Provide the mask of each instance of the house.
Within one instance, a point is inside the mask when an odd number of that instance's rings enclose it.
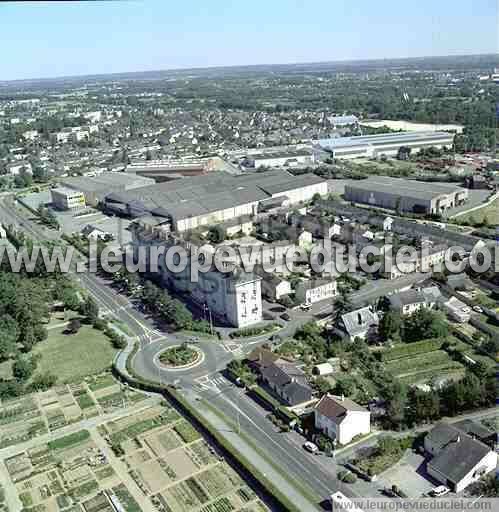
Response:
[[[326,394],[319,401],[314,408],[315,427],[327,436],[343,445],[350,443],[354,437],[361,435],[370,433],[370,412],[350,399]]]
[[[261,347],[257,347],[246,356],[246,360],[249,366],[254,370],[259,373],[279,359],[279,355],[275,353],[268,349]]]
[[[495,470],[498,460],[497,452],[493,451],[484,443],[472,437],[455,426],[443,422],[436,425],[426,436],[424,440],[424,448],[430,459],[427,464],[427,470],[429,475],[448,487],[454,492],[461,492],[472,483],[478,480],[483,476]]]
[[[109,240],[112,236],[111,234],[100,229],[92,225],[88,224],[81,230],[81,234],[88,240]]]
[[[297,241],[297,245],[300,247],[305,247],[309,246],[312,242],[312,233],[308,231],[304,230],[298,236]]]
[[[276,360],[261,371],[262,381],[289,406],[294,406],[311,401],[313,397],[313,390],[308,384],[305,373],[293,363],[280,359]]]
[[[262,294],[266,297],[271,301],[277,301],[284,296],[292,293],[292,288],[290,282],[285,279],[278,277],[278,276],[266,273],[267,278],[263,277],[262,282]]]
[[[445,310],[449,317],[456,321],[460,323],[465,323],[469,321],[471,317],[471,308],[457,298],[453,296],[447,301],[443,305]]]
[[[480,441],[488,445],[491,449],[495,449],[498,439],[498,433],[488,429],[479,423],[470,419],[466,419],[453,423],[452,426],[459,429],[467,434],[471,437]]]
[[[388,216],[383,221],[383,230],[384,232],[388,232],[392,231],[392,227],[394,220],[392,217]]]
[[[350,341],[354,341],[357,338],[364,340],[368,338],[373,329],[379,325],[379,315],[369,307],[365,307],[342,315],[340,321],[340,326],[341,330],[340,335],[346,336]]]
[[[439,288],[436,285],[431,287],[416,289],[412,289],[396,293],[388,297],[390,308],[404,315],[409,315],[422,308],[426,308],[430,309],[434,308],[441,295]]]

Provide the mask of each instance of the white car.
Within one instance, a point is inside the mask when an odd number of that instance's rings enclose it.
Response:
[[[473,305],[473,310],[478,313],[483,313],[483,311],[482,307],[481,307],[477,305],[475,305],[474,307]]]
[[[450,491],[451,490],[447,487],[442,485],[443,486],[438,486],[433,489],[430,491],[430,495],[434,497],[441,497],[449,493]]]
[[[315,454],[317,453],[319,449],[318,448],[314,443],[308,441],[303,444],[304,449],[308,451],[313,454]]]

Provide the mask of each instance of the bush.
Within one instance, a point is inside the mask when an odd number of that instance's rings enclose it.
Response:
[[[355,483],[357,480],[357,475],[348,470],[342,470],[338,472],[337,476],[340,481],[351,484]]]
[[[93,324],[93,327],[98,330],[103,331],[104,331],[108,328],[108,324],[107,320],[101,318],[97,318]]]

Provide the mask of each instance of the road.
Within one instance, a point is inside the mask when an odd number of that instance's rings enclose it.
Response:
[[[187,371],[179,372],[160,369],[154,364],[154,356],[166,346],[177,344],[183,339],[181,335],[159,331],[154,323],[135,308],[128,298],[119,295],[97,276],[89,273],[77,273],[76,277],[84,288],[92,295],[102,308],[114,315],[124,323],[132,336],[140,340],[140,348],[133,361],[134,369],[146,379],[158,382],[169,382],[180,380],[185,397],[196,404],[201,398],[217,411],[219,417],[234,417],[239,409],[241,420],[239,441],[251,449],[248,453],[256,452],[247,442],[248,438],[256,448],[263,461],[271,462],[276,471],[276,482],[279,475],[291,484],[295,481],[297,495],[302,495],[297,489],[304,485],[308,487],[307,491],[319,503],[338,488],[331,473],[317,469],[309,458],[313,456],[275,432],[270,422],[255,410],[255,405],[248,399],[240,400],[236,389],[227,380],[228,392],[213,397],[203,396],[203,380],[215,376],[222,378],[218,372],[236,355],[240,357],[265,340],[265,336],[246,340],[244,344],[230,341],[224,344],[213,341],[200,341],[199,346],[205,354],[203,365]],[[40,226],[15,209],[7,197],[0,198],[0,221],[5,225],[13,224],[35,240],[59,240],[59,233]],[[283,334],[290,333],[300,324],[309,318],[297,312],[296,319],[285,326]],[[273,472],[269,464],[269,473]]]

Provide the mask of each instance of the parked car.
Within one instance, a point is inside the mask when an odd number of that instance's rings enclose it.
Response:
[[[479,313],[483,313],[483,308],[478,305],[476,305],[472,308],[475,312]]]
[[[308,441],[303,444],[303,448],[309,452],[313,454],[314,454],[318,453],[319,449],[318,448],[314,443]]]
[[[430,491],[430,495],[434,497],[440,497],[445,495],[449,493],[450,491],[451,490],[447,487],[442,485],[436,487]]]
[[[282,319],[286,321],[289,321],[291,318],[289,314],[285,312],[286,313],[281,314],[280,317]]]

